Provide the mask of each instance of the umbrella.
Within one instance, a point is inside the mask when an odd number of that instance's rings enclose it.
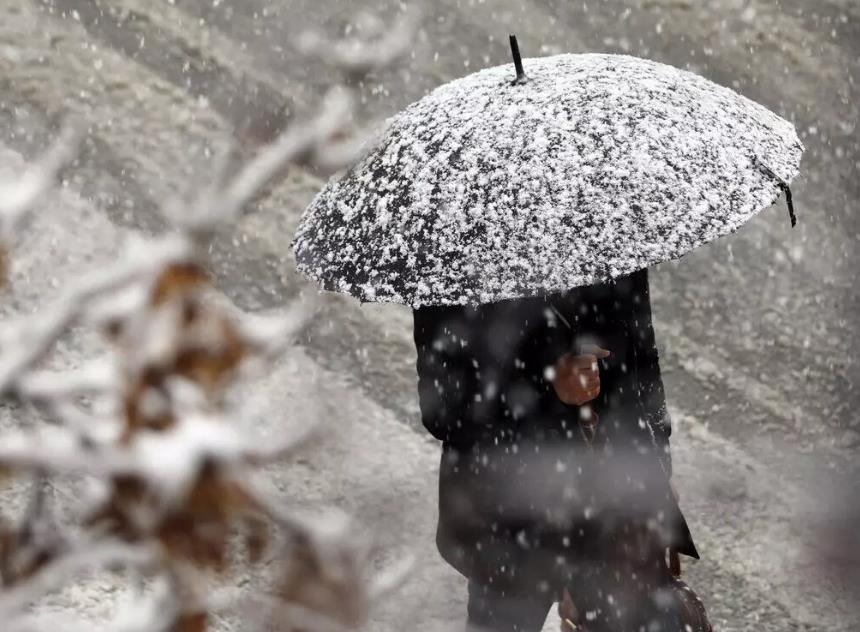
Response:
[[[608,280],[682,255],[736,229],[785,192],[794,225],[789,184],[798,173],[803,147],[792,124],[753,101],[697,75],[666,65],[630,56],[603,54],[567,54],[522,60],[512,36],[515,72],[507,65],[485,69],[442,86],[390,119],[360,160],[344,174],[329,181],[304,213],[294,244],[299,269],[325,289],[348,293],[362,300],[404,303],[412,306],[474,304],[553,293]]]

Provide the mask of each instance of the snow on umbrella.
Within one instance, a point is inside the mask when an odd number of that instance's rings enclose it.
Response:
[[[328,290],[346,292],[362,300],[409,304],[473,304],[557,292],[614,278],[680,256],[738,228],[785,192],[794,223],[788,184],[798,173],[803,147],[792,124],[749,99],[690,72],[636,57],[602,54],[569,54],[525,60],[525,72],[512,36],[517,79],[508,65],[485,69],[442,86],[392,118],[363,158],[342,176],[329,181],[304,214],[294,244],[299,269]]]

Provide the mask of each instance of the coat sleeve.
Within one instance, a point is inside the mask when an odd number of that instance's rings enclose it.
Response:
[[[414,336],[417,355],[416,362],[419,402],[423,426],[437,439],[450,444],[461,445],[473,443],[484,432],[492,414],[482,399],[478,382],[479,366],[474,357],[473,343],[470,339],[469,326],[455,309],[425,307],[413,310]]]
[[[659,356],[652,321],[647,271],[640,271],[633,298],[635,319],[634,326],[640,395],[643,406],[642,418],[652,434],[659,453],[660,460],[667,474],[671,475],[672,467],[670,451],[671,421],[667,408],[664,388],[659,363]]]

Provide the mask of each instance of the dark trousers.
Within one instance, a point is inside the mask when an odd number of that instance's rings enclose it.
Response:
[[[710,628],[697,626],[686,626],[685,608],[673,586],[673,581],[661,559],[651,559],[646,563],[625,564],[601,563],[584,565],[568,578],[567,585],[579,615],[577,623],[583,626],[587,632],[637,632],[641,630],[658,630],[662,632],[696,632]],[[473,580],[469,582],[468,632],[541,632],[551,606],[559,599],[561,590],[539,590],[500,591]]]
[[[550,592],[540,592],[515,594],[498,592],[471,580],[469,584],[468,613],[468,632],[540,632],[550,609],[558,597]]]

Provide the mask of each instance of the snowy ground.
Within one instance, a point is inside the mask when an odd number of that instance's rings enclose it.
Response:
[[[689,569],[688,578],[706,600],[719,631],[853,631],[859,627],[850,594],[813,566],[822,544],[815,527],[824,517],[831,494],[856,495],[860,426],[860,335],[855,324],[860,302],[855,276],[860,260],[858,109],[860,10],[853,0],[733,0],[695,1],[436,0],[422,3],[424,30],[416,37],[414,58],[368,88],[367,112],[378,117],[392,113],[430,88],[486,64],[507,61],[506,34],[516,31],[525,55],[569,51],[631,52],[691,68],[737,89],[794,120],[809,151],[795,193],[800,225],[792,232],[784,208],[769,210],[736,235],[656,271],[653,278],[656,323],[676,432],[673,440],[677,481],[703,560]],[[311,106],[328,80],[324,67],[299,61],[291,44],[302,27],[341,27],[355,9],[392,7],[397,2],[283,0],[4,0],[0,5],[0,164],[14,164],[45,144],[53,117],[71,113],[93,126],[92,140],[65,191],[51,199],[15,255],[14,289],[0,305],[4,317],[32,312],[77,272],[104,262],[129,228],[153,230],[160,226],[155,201],[205,178],[211,151],[236,123],[287,104],[295,112]],[[293,502],[323,500],[350,511],[387,547],[389,557],[410,550],[420,562],[400,593],[377,612],[370,630],[456,630],[464,612],[464,581],[440,562],[433,545],[437,448],[418,429],[409,313],[396,307],[360,306],[338,297],[326,297],[321,312],[283,363],[252,388],[271,413],[265,433],[317,411],[335,431],[327,444],[272,478]],[[223,291],[246,309],[281,309],[311,289],[295,275],[287,247],[299,215],[321,181],[298,170],[213,248],[214,267]],[[95,615],[113,598],[107,585],[58,596],[57,608],[83,602]],[[59,361],[72,366],[91,352],[97,342],[83,335],[67,342]],[[14,423],[4,409],[0,425]]]

